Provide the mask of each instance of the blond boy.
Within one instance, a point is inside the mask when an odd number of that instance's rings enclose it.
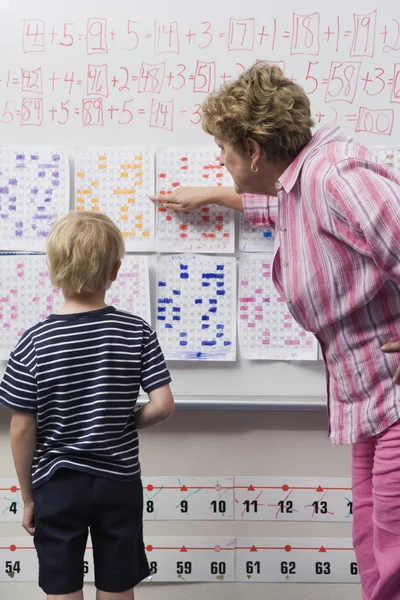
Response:
[[[47,259],[53,284],[63,291],[65,303],[57,314],[52,314],[26,332],[11,354],[5,375],[0,387],[0,401],[14,411],[11,424],[11,445],[24,503],[23,526],[34,538],[39,560],[39,583],[49,600],[83,600],[84,556],[89,529],[93,547],[97,600],[133,600],[135,585],[150,574],[144,550],[142,527],[143,498],[138,455],[137,429],[157,424],[172,415],[174,404],[169,385],[170,378],[155,332],[140,318],[105,304],[105,293],[117,276],[124,253],[124,244],[119,228],[105,215],[82,212],[68,214],[55,225],[48,240]],[[149,396],[149,402],[134,413],[140,385]]]

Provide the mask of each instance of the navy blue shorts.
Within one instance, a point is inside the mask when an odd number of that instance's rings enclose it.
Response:
[[[82,472],[60,468],[50,480],[34,491],[35,515],[35,534],[34,539],[39,561],[39,584],[45,593],[57,595],[73,593],[83,588],[84,576],[84,557],[89,529],[91,535],[93,550],[96,588],[104,592],[118,593],[131,589],[150,574],[143,541],[143,495],[141,479],[130,482],[122,482],[94,476]]]

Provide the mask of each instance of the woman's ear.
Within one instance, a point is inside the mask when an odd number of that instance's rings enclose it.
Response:
[[[262,149],[260,143],[255,140],[251,138],[249,138],[245,141],[247,142],[249,155],[252,160],[254,163],[258,163],[262,156]]]

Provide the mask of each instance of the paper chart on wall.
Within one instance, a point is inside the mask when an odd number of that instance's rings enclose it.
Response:
[[[400,147],[372,147],[371,149],[374,154],[377,161],[393,171],[399,175],[400,175]]]
[[[174,360],[230,361],[236,360],[236,258],[208,257],[200,255],[174,255],[159,257],[158,270],[157,328],[161,346],[167,359]]]
[[[126,255],[122,261],[122,265],[117,279],[108,291],[105,299],[106,303],[114,306],[114,307],[139,316],[149,323],[151,322],[150,299],[148,258],[145,256],[138,256]]]
[[[154,151],[144,148],[100,148],[78,148],[76,157],[75,174],[76,197],[75,202],[76,210],[83,210],[106,213],[117,225],[121,230],[128,251],[149,251],[154,249],[154,233],[155,227],[154,206],[148,197],[154,193]]]
[[[157,206],[157,250],[163,252],[234,253],[234,215],[232,210],[215,205],[207,205],[197,211],[189,213],[180,213],[168,210],[161,206]],[[193,186],[232,186],[232,180],[226,169],[219,164],[220,151],[216,149],[192,149],[167,148],[158,152],[157,157],[157,189],[158,193],[167,195],[180,187]]]
[[[44,255],[14,255],[0,254],[0,360],[6,360],[10,352],[27,329],[45,318],[49,314],[57,311],[63,303],[62,293],[52,286]],[[129,256],[124,261],[118,278],[106,295],[106,302],[124,310],[134,313],[150,321],[150,308],[147,257],[137,256]]]
[[[240,251],[249,252],[273,252],[274,248],[274,232],[272,228],[253,228],[248,221],[245,215],[240,213],[239,236],[238,247]]]
[[[44,147],[26,148],[0,147],[0,248],[4,250],[43,250],[50,230],[58,218],[69,211],[69,173],[68,158],[64,151],[58,148],[48,148]]]
[[[272,264],[273,255],[241,255],[239,266],[239,287],[238,310],[239,338],[240,350],[243,357],[249,359],[286,360],[317,360],[318,351],[316,338],[295,322],[285,302],[274,287],[272,279]]]

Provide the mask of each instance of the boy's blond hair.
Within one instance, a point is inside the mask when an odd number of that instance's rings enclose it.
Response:
[[[219,90],[208,97],[202,107],[202,125],[204,130],[218,139],[231,143],[239,153],[246,153],[246,142],[248,138],[258,141],[265,153],[267,160],[274,163],[280,160],[292,161],[312,137],[311,128],[314,124],[310,110],[310,101],[303,88],[286,77],[278,66],[260,60],[248,69],[235,80],[225,83]]]
[[[82,293],[93,293],[105,289],[109,280],[113,267],[125,254],[124,240],[120,231],[110,218],[101,213],[83,212],[70,212],[58,221],[54,226],[47,241],[47,254],[51,280],[54,286],[62,290],[66,297]]]

